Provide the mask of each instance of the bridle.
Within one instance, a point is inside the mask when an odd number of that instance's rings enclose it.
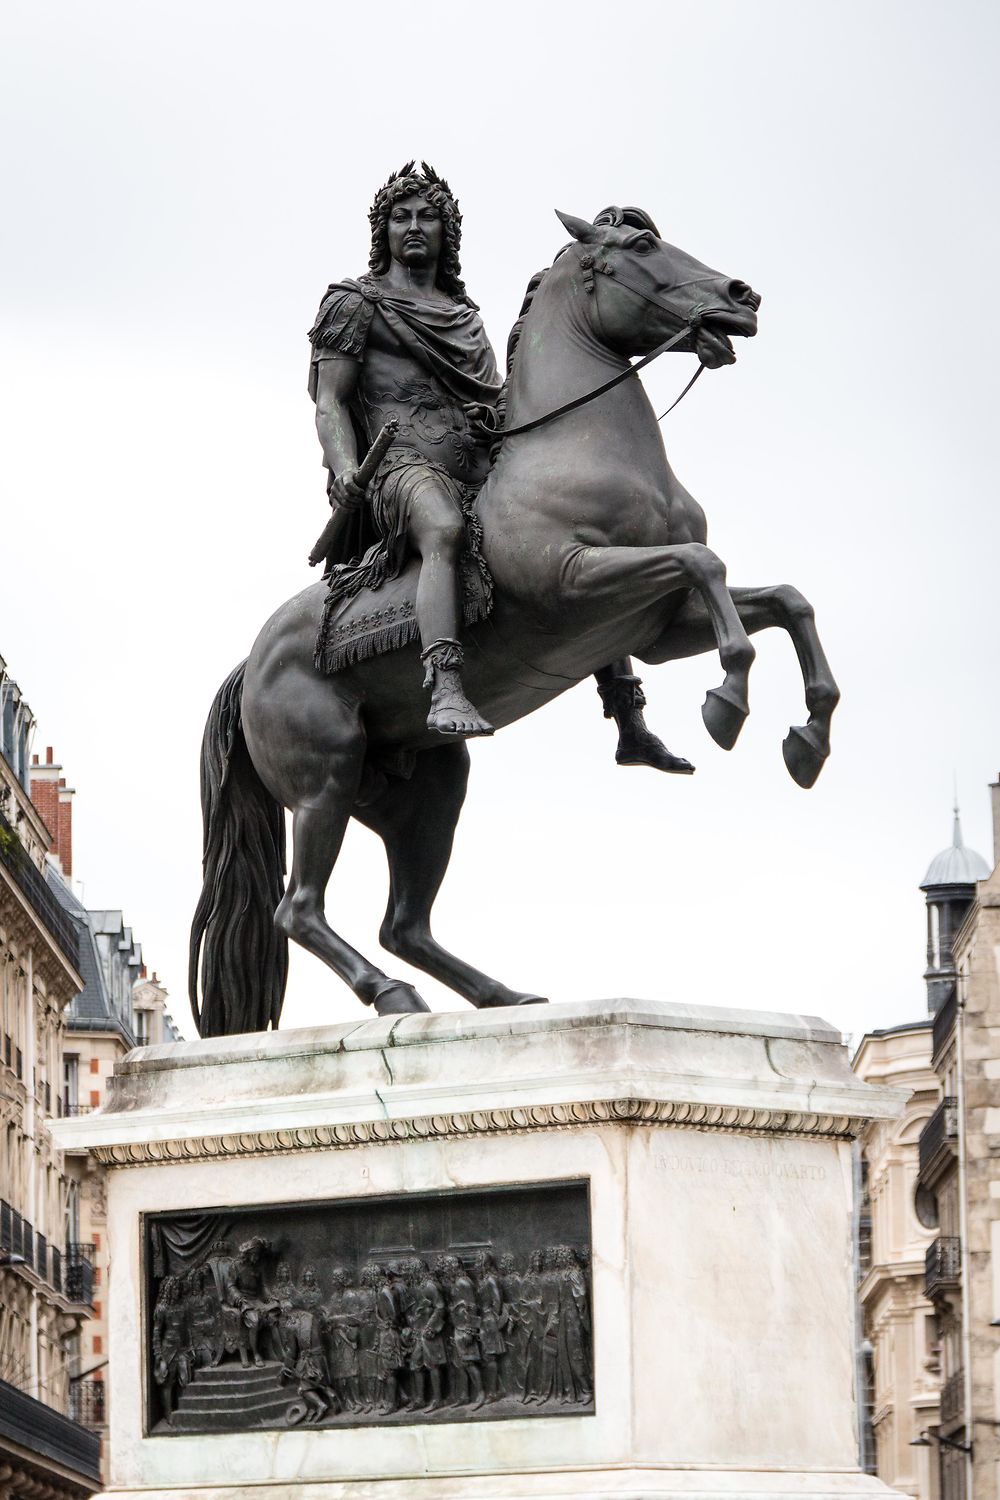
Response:
[[[700,301],[692,308],[681,329],[635,363],[592,390],[524,424],[499,432],[496,437],[497,444],[510,436],[523,434],[537,429],[562,416],[587,404],[638,373],[661,355],[685,340],[695,331],[709,309]],[[579,261],[585,272],[585,284],[588,290],[594,290],[593,271],[615,278],[617,283],[646,302],[676,317],[677,310],[634,284],[607,260],[596,264],[593,256],[586,254]],[[656,419],[661,422],[684,399],[706,367],[702,362],[675,401]],[[672,292],[694,285],[719,279],[714,275],[690,279],[666,289]]]

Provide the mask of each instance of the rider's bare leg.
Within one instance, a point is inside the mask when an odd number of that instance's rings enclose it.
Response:
[[[647,700],[641,689],[641,679],[634,675],[630,659],[626,656],[599,669],[595,674],[598,690],[604,706],[604,716],[615,720],[619,733],[616,760],[617,764],[626,766],[643,765],[669,773],[692,774],[695,768],[688,760],[673,754],[646,725],[643,712]]]
[[[702,543],[686,543],[660,547],[577,547],[564,558],[560,577],[565,592],[592,611],[603,599],[619,601],[625,589],[636,608],[678,591],[695,591],[704,601],[726,677],[720,688],[709,689],[701,712],[707,729],[721,748],[732,749],[749,712],[747,679],[755,654],[725,583],[726,573],[722,560]]]
[[[814,784],[829,753],[831,718],[841,696],[816,630],[814,612],[808,600],[791,585],[776,585],[757,588],[734,587],[729,591],[748,635],[773,626],[788,631],[801,668],[809,717],[807,725],[791,727],[782,747],[787,769],[797,783],[806,788]],[[697,655],[714,647],[714,628],[703,601],[693,595],[660,637],[641,653],[644,661],[655,662]]]
[[[459,635],[462,623],[458,571],[458,563],[465,536],[465,523],[457,504],[444,488],[427,482],[410,504],[408,540],[421,559],[416,598],[416,613],[422,648],[421,656],[426,668],[425,685],[431,687],[431,703],[427,725],[441,734],[467,737],[491,735],[494,729],[469,700],[463,688],[461,673],[464,657]]]

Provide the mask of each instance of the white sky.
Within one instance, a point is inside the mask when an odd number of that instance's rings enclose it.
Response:
[[[501,351],[528,278],[564,241],[553,208],[589,216],[609,201],[647,206],[666,238],[763,293],[759,335],[731,369],[708,374],[666,426],[670,461],[709,514],[710,538],[735,583],[794,582],[810,596],[843,694],[832,761],[810,795],[786,776],[779,742],[804,712],[792,647],[774,632],[757,638],[750,722],[730,756],[707,739],[698,709],[720,675],[717,656],[645,671],[651,723],[699,768],[692,780],[614,767],[614,735],[589,684],[474,751],[470,798],[435,919],[439,939],[508,982],[565,1000],[616,994],[817,1012],[851,1033],[918,1017],[924,1004],[922,872],[949,837],[952,775],[957,774],[968,843],[990,854],[987,784],[1000,767],[1000,696],[996,688],[998,523],[992,440],[997,322],[996,91],[1000,13],[992,3],[733,3],[347,5],[3,0],[0,42],[0,136],[3,140],[0,649],[40,721],[34,749],[53,743],[76,790],[76,868],[90,906],[122,906],[192,1036],[184,990],[188,923],[200,886],[199,738],[214,691],[279,602],[312,579],[304,559],[327,513],[306,376],[306,331],[328,280],[364,269],[372,191],[409,156],[424,156],[449,178],[465,210],[464,274]],[[350,835],[327,897],[332,923],[374,958],[387,881],[379,845],[360,828]],[[283,1023],[313,1024],[365,1015],[343,984],[308,955],[295,956]],[[642,377],[665,406],[692,371],[682,355]],[[421,977],[434,1006],[464,1003]]]

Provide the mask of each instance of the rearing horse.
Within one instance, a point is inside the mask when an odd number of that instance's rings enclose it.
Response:
[[[533,285],[520,322],[510,376],[505,439],[477,503],[496,594],[492,616],[466,633],[466,680],[473,700],[498,728],[531,713],[609,661],[629,654],[656,664],[717,649],[725,676],[705,697],[703,720],[718,745],[732,749],[748,711],[748,675],[755,654],[748,634],[777,625],[790,634],[802,671],[809,722],[790,731],[782,747],[787,768],[799,786],[812,786],[829,752],[830,719],[840,696],[817,635],[811,605],[793,587],[729,588],[723,561],[706,546],[705,514],[671,472],[654,412],[629,363],[671,341],[713,368],[735,360],[729,335],[754,336],[760,299],[745,283],[731,280],[629,222],[596,225],[560,214],[573,240]],[[390,895],[380,935],[383,948],[445,983],[477,1007],[532,1003],[541,997],[516,993],[440,947],[431,934],[430,913],[447,866],[468,777],[468,748],[428,732],[415,645],[322,676],[312,662],[326,591],[320,582],[281,606],[215,698],[203,743],[204,886],[192,929],[189,989],[201,1035],[262,1029],[278,1023],[286,979],[288,937],[318,956],[382,1016],[429,1009],[412,985],[388,977],[333,930],[325,918],[324,893],[351,816],[381,835],[390,865]],[[293,814],[292,874],[284,890],[284,808]],[[411,568],[379,591],[388,605],[414,586]]]

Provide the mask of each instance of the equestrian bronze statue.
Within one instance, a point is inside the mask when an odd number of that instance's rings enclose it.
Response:
[[[619,761],[684,770],[641,721],[642,698],[629,657],[655,664],[717,650],[724,676],[708,693],[701,713],[713,740],[731,750],[747,715],[752,632],[778,625],[790,634],[802,670],[808,719],[783,741],[785,767],[802,788],[813,785],[829,752],[830,721],[839,696],[806,599],[791,586],[730,587],[722,560],[707,547],[705,513],[674,476],[637,369],[670,349],[696,353],[701,372],[735,361],[731,336],[755,336],[760,298],[744,283],[719,274],[662,240],[650,216],[636,208],[608,208],[591,221],[558,215],[570,238],[549,269],[533,277],[509,343],[507,379],[501,389],[479,317],[460,280],[457,206],[442,179],[409,165],[375,199],[370,276],[331,286],[312,332],[311,384],[334,512],[320,549],[329,562],[325,577],[279,608],[215,697],[203,743],[204,884],[191,935],[190,995],[202,1036],[276,1027],[283,999],[290,936],[319,957],[381,1016],[428,1010],[414,986],[387,975],[349,945],[325,920],[324,893],[352,815],[383,838],[390,870],[390,896],[380,935],[383,948],[451,987],[477,1008],[534,1003],[543,997],[515,992],[442,948],[431,935],[430,912],[447,867],[468,778],[467,737],[507,726],[593,674],[619,726]],[[291,877],[284,883],[284,808],[293,812]],[[370,481],[362,459],[376,438],[385,451]]]

